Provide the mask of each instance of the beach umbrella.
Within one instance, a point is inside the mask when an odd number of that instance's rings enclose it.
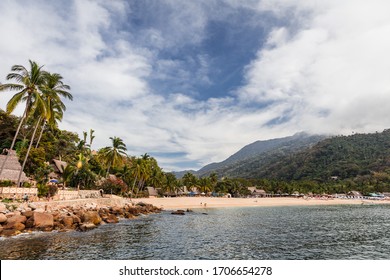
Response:
[[[55,179],[52,179],[48,182],[54,183],[58,183],[59,181]]]

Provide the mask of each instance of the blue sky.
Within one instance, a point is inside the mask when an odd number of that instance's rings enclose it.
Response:
[[[390,19],[387,13],[390,9],[388,1],[382,0],[307,1],[303,0],[216,0],[182,1],[178,0],[144,1],[21,1],[4,0],[0,2],[1,15],[0,20],[0,82],[5,82],[5,78],[13,64],[28,65],[28,58],[45,65],[46,70],[60,73],[72,88],[74,102],[67,102],[67,110],[60,127],[80,134],[92,128],[96,131],[95,148],[110,145],[109,137],[116,136],[123,138],[131,155],[152,154],[165,170],[197,169],[208,163],[223,160],[245,145],[258,140],[287,136],[302,131],[314,133],[343,134],[380,131],[390,126],[390,61],[388,51],[390,47]],[[0,108],[4,108],[13,93],[0,93]],[[21,114],[22,106],[14,113]]]

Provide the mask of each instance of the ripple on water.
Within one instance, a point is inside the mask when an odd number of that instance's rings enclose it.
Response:
[[[0,259],[179,259],[346,259],[390,259],[390,207],[385,205],[373,206],[355,205],[349,206],[283,207],[208,209],[197,211],[182,216],[170,215],[169,211],[156,215],[145,216],[134,220],[122,220],[117,224],[109,224],[103,225],[92,231],[82,232],[34,233],[0,240]],[[202,211],[207,211],[208,215],[202,215]]]

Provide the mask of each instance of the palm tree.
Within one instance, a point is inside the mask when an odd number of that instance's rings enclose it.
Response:
[[[16,132],[11,145],[10,150],[12,150],[14,146],[21,127],[25,119],[30,113],[31,109],[38,104],[43,102],[41,98],[40,93],[39,87],[44,84],[45,78],[45,71],[41,70],[43,66],[39,66],[36,62],[29,60],[30,66],[30,72],[24,66],[20,65],[16,65],[12,66],[11,70],[12,72],[7,75],[6,80],[14,80],[18,83],[9,83],[0,85],[0,91],[16,90],[18,92],[8,101],[6,109],[7,113],[12,113],[18,104],[24,101],[26,103],[24,112],[21,118]],[[8,153],[1,167],[0,171],[0,175],[2,174],[5,165],[11,153]]]
[[[57,121],[61,121],[63,117],[63,113],[66,109],[66,107],[59,97],[67,98],[73,101],[73,96],[66,90],[70,90],[70,86],[67,85],[62,82],[63,77],[59,74],[55,73],[54,74],[48,73],[44,73],[45,81],[41,88],[43,100],[45,101],[47,109],[40,135],[36,144],[36,149],[38,146],[46,123],[48,123],[51,128],[57,125]]]
[[[122,163],[123,161],[123,157],[127,156],[126,153],[127,149],[126,146],[121,138],[117,137],[110,137],[109,139],[113,140],[112,141],[112,146],[110,146],[103,148],[103,154],[104,158],[107,163],[107,170],[106,177],[108,177],[109,173],[111,167],[116,166]]]
[[[43,72],[44,80],[43,84],[39,86],[41,93],[40,97],[42,101],[36,104],[36,109],[34,110],[37,120],[35,128],[31,138],[31,140],[21,168],[18,178],[17,187],[20,183],[20,179],[29,155],[35,136],[37,129],[41,124],[42,119],[44,123],[48,122],[53,127],[56,123],[57,119],[61,120],[66,107],[62,101],[61,102],[60,96],[68,98],[72,100],[74,98],[69,92],[65,91],[70,89],[70,87],[62,82],[62,76],[56,73],[52,74],[45,72],[44,74]],[[38,140],[37,145],[38,146],[41,135]],[[42,136],[43,128],[42,126],[41,134]]]

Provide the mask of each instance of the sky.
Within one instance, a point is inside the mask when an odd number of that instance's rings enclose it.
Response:
[[[303,131],[318,134],[348,134],[381,131],[390,127],[390,2],[386,0],[329,0],[325,1],[287,0],[210,0],[188,1],[174,0],[114,1],[42,1],[0,0],[0,83],[6,83],[6,76],[15,64],[28,65],[28,59],[35,61],[47,71],[61,74],[66,84],[70,85],[74,100],[65,102],[67,109],[59,128],[76,132],[81,136],[83,131],[95,130],[94,149],[111,145],[109,137],[117,136],[123,139],[130,155],[139,156],[145,153],[154,156],[164,171],[198,169],[209,163],[222,161],[244,146],[255,141],[287,136]],[[4,109],[14,92],[0,92],[0,108]],[[24,107],[19,106],[14,113],[20,116]]]

